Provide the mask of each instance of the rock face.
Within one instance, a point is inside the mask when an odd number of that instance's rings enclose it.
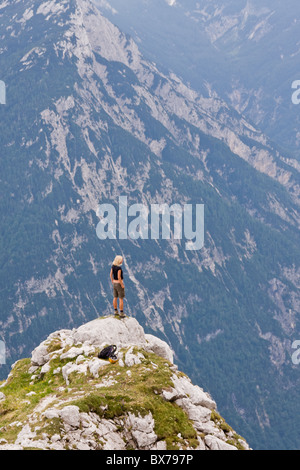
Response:
[[[247,443],[230,428],[216,411],[217,406],[213,399],[199,387],[193,385],[188,377],[179,371],[173,360],[173,352],[167,344],[159,339],[145,333],[140,324],[133,317],[122,320],[110,317],[95,320],[73,330],[63,330],[53,333],[33,351],[31,359],[24,359],[15,364],[6,382],[1,385],[0,416],[0,450],[21,450],[30,448],[49,450],[170,450],[174,449],[205,450],[226,450],[249,449]],[[118,363],[114,364],[98,358],[98,352],[109,343],[118,346]]]

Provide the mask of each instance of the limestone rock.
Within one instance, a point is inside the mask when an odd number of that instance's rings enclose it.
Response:
[[[0,404],[10,397],[10,385],[13,392],[19,385],[21,398],[16,403],[15,419],[8,425],[2,426],[0,417],[0,431],[4,429],[3,438],[0,442],[0,450],[19,450],[29,448],[44,450],[124,450],[128,449],[143,450],[168,450],[172,428],[176,429],[172,445],[181,450],[226,450],[249,449],[248,444],[233,431],[216,412],[217,406],[213,399],[199,386],[195,386],[187,376],[178,371],[178,367],[173,364],[173,353],[167,343],[151,335],[146,335],[135,318],[127,318],[122,321],[113,317],[96,319],[74,330],[65,330],[54,332],[33,351],[30,364],[18,360],[18,370],[24,368],[22,377],[28,377],[28,383],[24,386],[23,378],[18,386],[18,373],[13,368],[0,393]],[[114,364],[98,358],[98,352],[107,344],[116,344],[119,351],[119,362]],[[165,429],[166,435],[158,437],[164,427],[161,419],[172,424]],[[53,390],[48,395],[43,392],[43,383],[46,391],[50,383]],[[25,419],[20,420],[18,416],[24,416],[22,406],[29,410]],[[177,419],[178,407],[182,409],[179,421]],[[185,425],[179,424],[182,419]],[[15,434],[10,431],[14,427]],[[189,432],[184,435],[188,427]]]
[[[87,341],[94,346],[101,346],[104,344],[114,344],[118,343],[119,348],[133,345],[142,346],[145,342],[145,334],[143,329],[139,323],[133,318],[126,318],[123,322],[111,317],[104,319],[98,319],[90,322],[78,328],[72,335],[75,343],[83,343]]]
[[[212,398],[199,387],[192,384],[189,378],[185,377],[179,377],[174,374],[172,378],[174,385],[175,389],[179,395],[189,397],[190,402],[194,405],[199,406],[205,407],[210,410],[215,410],[217,407],[216,403],[212,399]]]
[[[210,435],[209,435],[205,437],[205,443],[210,450],[217,451],[223,450],[226,451],[230,450],[231,451],[235,451],[238,449],[237,448],[225,442],[214,436]]]
[[[170,362],[173,363],[173,357],[174,355],[172,349],[165,342],[158,338],[152,335],[148,334],[145,335],[145,336],[147,343],[145,347],[146,350],[154,353],[164,358]]]
[[[136,416],[129,412],[126,422],[127,426],[131,429],[131,433],[136,444],[138,449],[150,449],[153,444],[155,444],[158,438],[154,431],[155,422],[151,413],[150,413],[144,417],[140,416]]]
[[[79,408],[76,406],[67,406],[61,411],[60,416],[61,418],[64,423],[72,427],[78,428],[80,424],[80,417]]]
[[[47,345],[44,343],[43,343],[35,349],[32,354],[32,363],[33,365],[42,366],[48,362],[50,358]]]
[[[20,445],[8,444],[2,444],[4,445],[0,445],[0,451],[22,451],[23,449],[24,448]]]

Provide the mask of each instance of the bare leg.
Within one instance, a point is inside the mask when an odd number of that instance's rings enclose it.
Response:
[[[113,301],[113,305],[115,310],[117,310],[117,298],[114,298]]]
[[[123,311],[124,306],[124,302],[123,299],[120,298],[119,301],[120,311]]]

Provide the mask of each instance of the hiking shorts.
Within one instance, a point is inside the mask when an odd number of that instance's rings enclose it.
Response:
[[[123,299],[125,296],[125,288],[122,288],[120,284],[118,283],[114,283],[113,286],[113,292],[114,298],[119,298]]]

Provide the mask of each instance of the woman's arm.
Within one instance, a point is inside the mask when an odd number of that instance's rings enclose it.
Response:
[[[111,268],[110,277],[112,284],[113,282],[113,271]]]
[[[121,277],[121,269],[119,269],[118,272],[118,279],[120,283],[122,288],[124,288],[124,283]]]

